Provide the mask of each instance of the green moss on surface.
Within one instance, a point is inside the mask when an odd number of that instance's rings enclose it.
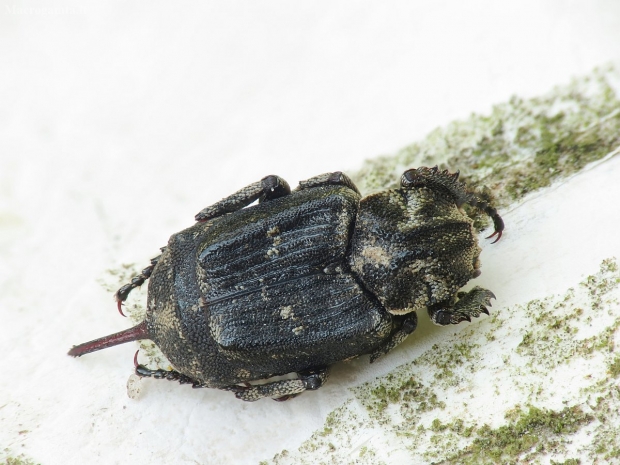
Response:
[[[369,386],[368,389],[364,389],[364,395],[360,397],[361,403],[365,406],[370,417],[380,422],[386,418],[386,411],[391,404],[399,409],[404,424],[416,425],[421,414],[438,409],[445,409],[445,403],[438,398],[437,393],[425,385],[417,381],[411,376],[401,376],[397,374],[390,374],[385,377],[384,382]]]
[[[605,310],[617,305],[617,297],[612,293],[620,284],[617,262],[613,259],[603,260],[599,273],[587,277],[579,286],[579,291],[585,293],[587,310],[581,307],[573,308],[571,303],[575,296],[575,289],[569,289],[563,298],[552,297],[545,299],[532,301],[524,306],[518,306],[519,310],[536,322],[525,333],[515,352],[530,357],[538,357],[538,362],[527,367],[530,372],[542,372],[552,369],[577,357],[588,358],[601,351],[613,352],[615,345],[615,337],[620,326],[620,316]],[[594,321],[598,329],[595,334],[587,335],[587,329],[592,326]],[[611,371],[615,365],[611,363]]]
[[[527,412],[518,407],[505,415],[508,423],[494,429],[484,424],[476,433],[476,437],[471,445],[443,462],[467,465],[491,463],[512,463],[516,459],[529,452],[549,450],[557,436],[575,433],[579,428],[593,420],[592,416],[581,411],[580,407],[567,407],[560,411],[555,411],[529,406]]]
[[[620,376],[620,355],[617,355],[614,360],[610,363],[608,371],[608,372],[613,378]]]
[[[359,444],[359,434],[364,428],[367,419],[352,407],[350,400],[342,406],[331,412],[327,417],[323,428],[315,432],[309,439],[304,442],[296,452],[283,451],[275,455],[272,460],[265,462],[281,465],[293,463],[307,465],[323,464],[338,465],[342,463],[352,463],[363,465],[386,464],[383,460],[377,456],[377,450],[369,443]],[[350,460],[343,462],[342,457],[344,452]]]

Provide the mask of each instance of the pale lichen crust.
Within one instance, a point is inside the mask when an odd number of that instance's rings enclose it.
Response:
[[[354,397],[329,415],[322,430],[316,432],[296,451],[286,451],[263,463],[284,464],[344,463],[367,464],[390,463],[451,464],[539,463],[573,464],[620,462],[620,436],[616,433],[620,419],[620,356],[617,351],[620,340],[620,312],[620,273],[615,258],[602,261],[600,270],[563,294],[510,307],[442,341],[415,360],[399,367],[387,375],[353,389]]]

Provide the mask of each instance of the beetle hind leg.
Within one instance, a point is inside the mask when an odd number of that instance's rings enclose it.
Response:
[[[292,398],[307,390],[315,390],[320,388],[326,382],[328,375],[328,368],[324,368],[301,371],[297,373],[298,379],[283,380],[256,385],[243,386],[235,385],[225,387],[221,389],[234,392],[237,398],[246,401],[255,401],[266,397],[270,397],[277,401],[284,401]]]
[[[443,326],[451,324],[457,324],[463,321],[471,321],[471,317],[479,317],[481,313],[490,314],[486,306],[491,306],[490,299],[496,296],[490,291],[477,286],[467,293],[463,292],[458,294],[459,299],[454,305],[450,306],[440,305],[431,307],[427,310],[433,323]]]
[[[197,388],[205,387],[202,383],[174,370],[165,370],[161,369],[153,370],[141,365],[136,364],[135,370],[135,374],[141,378],[146,377],[151,377],[157,379],[166,379],[172,381],[179,381],[180,384],[192,384],[192,387]]]

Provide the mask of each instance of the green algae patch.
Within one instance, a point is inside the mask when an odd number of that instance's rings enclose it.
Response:
[[[409,145],[393,156],[385,156],[366,161],[361,170],[352,177],[364,194],[398,186],[399,177],[406,168],[437,165],[441,168],[461,172],[461,179],[471,186],[478,188],[484,197],[489,195],[484,188],[492,191],[497,206],[504,207],[530,193],[577,172],[590,163],[617,152],[620,145],[620,71],[610,65],[599,69],[587,76],[573,79],[569,84],[557,87],[544,96],[528,99],[513,97],[507,102],[495,105],[488,115],[472,114],[468,119],[453,122],[432,132],[423,140]],[[477,228],[486,225],[487,219],[475,215]]]
[[[547,451],[554,447],[554,443],[560,436],[573,433],[593,420],[593,416],[584,412],[578,407],[569,407],[556,411],[529,406],[527,412],[518,407],[507,413],[506,418],[508,423],[495,429],[485,425],[478,430],[472,445],[442,463],[472,464],[499,463],[511,463],[517,457],[521,457],[525,461],[529,461],[525,454],[540,451]]]
[[[535,323],[530,330],[526,331],[515,352],[532,358],[539,357],[538,363],[529,365],[524,371],[543,373],[578,357],[589,358],[600,352],[612,353],[615,348],[615,342],[620,326],[620,315],[612,309],[618,306],[618,295],[614,291],[620,286],[620,277],[616,260],[608,259],[602,262],[599,273],[589,276],[579,284],[579,289],[569,289],[562,298],[553,297],[532,301],[519,308],[521,312],[532,319]],[[574,308],[573,304],[577,292],[582,296],[585,306]],[[610,370],[615,371],[615,361],[610,364]]]
[[[609,375],[615,378],[620,376],[620,355],[616,356],[614,360],[610,363],[608,371]]]
[[[367,430],[368,421],[363,411],[356,408],[351,401],[347,401],[344,405],[334,410],[328,415],[323,429],[317,431],[294,452],[284,450],[277,454],[272,459],[260,463],[271,464],[287,464],[291,463],[307,465],[324,464],[339,465],[343,463],[353,463],[361,465],[387,465],[390,461],[384,461],[372,441],[372,433]],[[343,461],[342,454],[343,450],[347,452],[348,461]]]
[[[364,398],[363,403],[368,409],[370,416],[380,421],[382,413],[392,404],[399,406],[404,406],[407,412],[412,414],[406,416],[415,417],[422,413],[430,411],[437,408],[441,409],[445,409],[445,403],[439,400],[436,393],[432,392],[428,387],[417,381],[412,377],[404,379],[397,379],[397,376],[389,374],[386,378],[387,383],[378,384],[377,386],[370,389],[369,396]]]

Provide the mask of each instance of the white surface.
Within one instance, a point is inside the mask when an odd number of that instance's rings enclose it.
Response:
[[[172,3],[168,2],[45,3],[1,1],[0,6],[0,352],[3,363],[0,384],[0,449],[23,453],[43,463],[255,463],[285,448],[296,448],[348,394],[346,388],[399,364],[399,355],[370,369],[360,362],[340,369],[324,389],[283,404],[266,401],[246,405],[226,393],[208,390],[195,391],[175,383],[143,382],[140,400],[127,399],[125,384],[132,367],[133,346],[123,346],[74,361],[64,354],[72,344],[125,328],[129,322],[119,317],[112,300],[96,281],[122,263],[146,263],[172,233],[190,224],[199,209],[268,173],[280,174],[294,185],[298,180],[326,171],[355,169],[364,158],[389,153],[419,138],[436,126],[474,111],[483,112],[512,95],[533,96],[620,55],[620,2],[518,2],[511,5],[494,2],[281,2]],[[592,263],[591,272],[607,256],[614,229],[572,227],[575,204],[565,204],[511,217],[511,233],[497,245],[502,255],[485,256],[482,280],[511,253],[523,256],[516,239],[538,230],[538,248],[527,252],[543,263],[525,264],[519,273],[496,276],[493,282],[509,289],[516,302],[576,281],[585,262],[571,259],[576,241],[590,241],[581,255]],[[597,176],[619,176],[617,159],[566,185],[589,215],[605,187]],[[561,276],[545,266],[548,251],[566,262]],[[529,278],[533,266],[542,274]]]

